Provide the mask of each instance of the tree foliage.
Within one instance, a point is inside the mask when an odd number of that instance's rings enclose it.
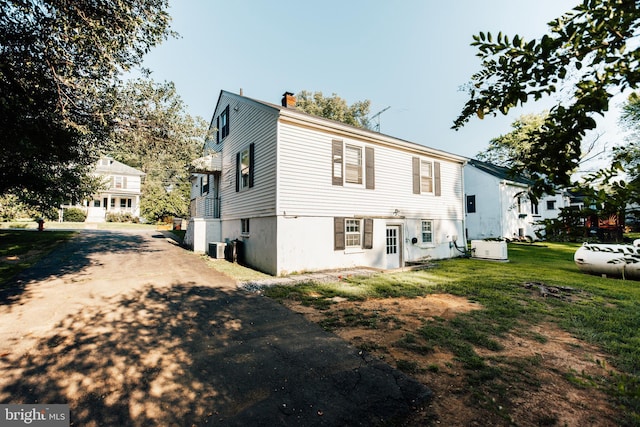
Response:
[[[484,161],[500,166],[514,169],[523,174],[528,175],[524,169],[524,165],[518,163],[518,159],[526,158],[528,153],[535,144],[536,138],[546,118],[547,113],[533,114],[523,115],[512,123],[512,131],[491,140],[487,149],[477,154],[478,159]]]
[[[143,171],[146,175],[142,190],[141,213],[149,220],[157,220],[166,216],[187,216],[190,199],[189,163],[201,153],[207,131],[207,123],[200,117],[192,117],[186,113],[186,108],[176,91],[174,84],[169,82],[160,83],[144,78],[126,82],[119,88],[117,98],[118,120],[112,135],[113,144],[111,155],[117,160]]]
[[[80,184],[107,143],[113,121],[113,86],[121,72],[141,63],[142,55],[169,35],[168,0],[0,0],[0,195],[11,191],[32,204],[49,205],[59,203],[70,196],[80,196],[91,191]]]
[[[472,76],[469,88],[469,99],[452,127],[459,130],[473,115],[482,118],[488,114],[507,113],[513,107],[554,94],[561,88],[570,89],[568,96],[563,97],[550,111],[540,131],[533,134],[531,149],[518,162],[527,166],[536,182],[533,191],[536,195],[553,189],[554,185],[569,186],[572,172],[577,168],[581,157],[581,142],[587,132],[596,127],[595,117],[607,111],[612,96],[629,88],[637,88],[640,81],[640,51],[636,42],[628,43],[638,35],[639,17],[639,2],[627,0],[584,0],[571,11],[549,23],[549,33],[538,39],[526,40],[517,35],[510,39],[501,33],[494,38],[491,34],[482,32],[475,36],[472,45],[478,48],[477,56],[482,60],[482,70]]]
[[[368,116],[370,109],[370,100],[354,102],[350,107],[345,100],[334,93],[331,97],[324,97],[322,92],[311,92],[304,90],[296,94],[296,107],[306,113],[337,121],[350,125],[362,128],[369,129],[370,127]]]

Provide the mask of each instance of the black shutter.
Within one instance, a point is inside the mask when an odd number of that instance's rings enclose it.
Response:
[[[364,221],[364,241],[363,248],[366,249],[372,249],[373,245],[373,219],[369,218],[365,218]]]
[[[218,116],[216,120],[216,127],[217,131],[216,132],[216,143],[220,143],[220,135],[221,131],[220,126],[220,116]]]
[[[371,147],[365,147],[365,159],[366,181],[366,186],[365,184],[366,189],[375,189],[375,170],[374,149]]]
[[[240,154],[239,151],[236,155],[236,174],[235,191],[239,193],[240,187]]]
[[[254,143],[251,143],[249,147],[249,186],[250,188],[254,186],[255,160],[254,161],[255,154],[255,150]]]
[[[332,185],[343,186],[343,144],[341,140],[332,140]]]
[[[228,104],[225,110],[226,114],[226,126],[225,136],[228,136],[230,132],[230,115],[229,106]]]
[[[334,250],[345,250],[345,219],[341,217],[334,217]]]
[[[420,166],[420,159],[417,157],[413,157],[412,160],[412,164],[413,186],[413,194],[420,194],[421,192]]]
[[[434,192],[435,196],[441,196],[441,179],[440,162],[434,162]]]

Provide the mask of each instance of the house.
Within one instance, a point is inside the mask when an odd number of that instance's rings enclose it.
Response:
[[[197,252],[208,252],[210,243],[235,243],[246,263],[256,269],[275,275],[363,266],[385,269],[397,268],[413,262],[461,256],[455,245],[464,246],[463,168],[466,158],[388,136],[304,113],[296,109],[294,94],[285,93],[280,106],[221,90],[211,123],[215,131],[212,139],[206,142],[202,157],[193,162],[191,214],[184,242]]]
[[[64,205],[60,208],[77,207],[83,209],[87,214],[86,222],[105,222],[108,214],[128,214],[137,219],[140,215],[141,183],[145,173],[108,157],[104,156],[99,159],[93,172],[94,176],[103,177],[104,189],[93,196],[90,200],[86,200],[77,205]]]
[[[536,232],[542,228],[535,222],[547,219],[557,218],[561,208],[571,206],[571,198],[567,192],[560,192],[555,195],[544,195],[537,203],[533,203],[526,194],[532,182],[524,177],[512,175],[509,169],[471,158],[464,168],[465,197],[466,201],[466,231],[468,239],[505,238],[509,239],[530,237],[535,238]]]

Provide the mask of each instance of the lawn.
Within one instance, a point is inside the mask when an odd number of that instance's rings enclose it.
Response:
[[[534,245],[509,244],[509,263],[464,259],[438,261],[433,267],[426,270],[377,275],[369,278],[348,278],[338,283],[269,287],[262,292],[304,313],[314,312],[312,318],[328,329],[354,338],[353,343],[382,357],[393,357],[388,347],[403,347],[405,358],[391,361],[410,375],[428,371],[431,382],[445,371],[450,376],[454,365],[463,373],[465,393],[476,390],[466,397],[468,405],[476,404],[487,410],[487,401],[494,402],[494,413],[508,421],[514,400],[513,387],[542,389],[542,371],[534,366],[542,364],[535,354],[526,359],[503,356],[510,351],[508,342],[547,342],[555,329],[580,341],[572,344],[584,354],[588,345],[605,353],[611,365],[595,360],[607,370],[607,375],[594,376],[586,372],[557,372],[568,387],[594,389],[606,394],[619,417],[617,423],[640,425],[640,283],[580,274],[572,260],[578,244],[546,244]],[[479,308],[458,313],[455,317],[425,316],[407,329],[407,321],[393,316],[408,299],[423,301],[424,296],[444,294],[476,303]],[[385,329],[380,325],[391,325],[386,335],[393,333],[393,328],[402,329],[404,335],[393,343],[380,344],[385,338],[362,340],[368,329]],[[428,357],[440,351],[450,353],[454,359],[449,365],[436,363]],[[561,415],[526,420],[537,424],[554,425],[563,419]],[[396,301],[370,310],[366,308],[376,301]]]
[[[23,230],[4,230],[0,229],[0,290],[7,280],[22,270],[31,266],[57,246],[72,237],[75,232],[69,231],[52,231],[40,232]]]

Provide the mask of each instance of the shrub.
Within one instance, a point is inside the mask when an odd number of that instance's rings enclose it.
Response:
[[[137,223],[140,222],[138,218],[129,213],[114,213],[110,212],[106,214],[106,221],[109,222],[133,223]]]
[[[64,209],[63,216],[63,222],[85,222],[87,214],[81,209],[77,208],[70,208]]]

